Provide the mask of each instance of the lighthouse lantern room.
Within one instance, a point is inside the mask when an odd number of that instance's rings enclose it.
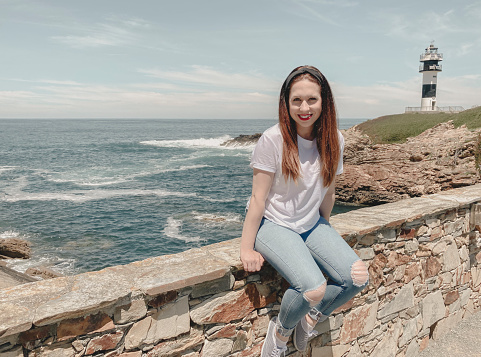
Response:
[[[438,49],[432,42],[431,44],[420,57],[420,63],[419,72],[423,74],[422,96],[421,105],[421,111],[437,111],[436,98],[437,74],[442,71],[442,67],[439,63],[443,58],[443,54],[438,53]]]

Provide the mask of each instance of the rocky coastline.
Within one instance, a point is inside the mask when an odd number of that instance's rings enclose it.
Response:
[[[418,197],[459,187],[472,185],[481,182],[475,163],[475,154],[477,138],[480,130],[470,131],[464,125],[457,128],[456,129],[451,121],[434,126],[415,137],[408,138],[405,143],[397,144],[375,144],[355,126],[343,132],[345,140],[344,163],[344,173],[339,176],[336,190],[338,202],[365,205],[375,205],[392,202],[411,197]]]
[[[341,131],[345,139],[344,162],[344,173],[338,177],[336,191],[338,203],[349,205],[375,205],[392,202],[411,197],[416,197],[448,190],[454,188],[471,185],[481,182],[479,175],[476,169],[474,155],[476,147],[476,141],[480,130],[470,131],[464,126],[455,129],[453,122],[449,121],[435,126],[401,144],[376,144],[366,135],[355,126],[349,129]],[[249,136],[245,135],[227,141],[225,145],[233,146],[240,145],[254,145],[261,135],[257,134]]]
[[[47,267],[39,266],[41,267],[32,267],[27,269],[25,273],[18,272],[8,267],[6,262],[10,259],[29,259],[31,256],[31,243],[25,240],[17,238],[5,238],[0,240],[0,289],[1,289],[44,279],[54,278],[62,275]]]
[[[338,177],[336,191],[339,204],[372,206],[440,192],[459,187],[472,185],[481,182],[480,176],[475,165],[476,142],[481,130],[470,131],[464,126],[455,129],[452,120],[435,126],[401,144],[376,144],[366,135],[355,126],[347,130],[341,131],[345,139],[344,162],[344,173]],[[0,288],[8,287],[42,279],[54,278],[61,275],[46,267],[29,268],[24,274],[7,267],[7,260],[15,258],[28,259],[31,254],[30,242],[17,238],[0,239]],[[255,145],[262,134],[241,135],[222,144],[224,146],[234,147]]]

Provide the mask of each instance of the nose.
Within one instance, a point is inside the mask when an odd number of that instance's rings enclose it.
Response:
[[[307,102],[308,101],[304,101],[301,103],[300,110],[303,111],[309,111],[309,106]]]

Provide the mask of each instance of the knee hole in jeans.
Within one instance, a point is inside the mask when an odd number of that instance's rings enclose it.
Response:
[[[304,292],[303,296],[304,296],[305,300],[309,302],[310,307],[314,307],[314,306],[318,305],[324,296],[326,289],[327,284],[325,281],[319,288],[312,290]]]
[[[358,261],[354,262],[351,268],[351,277],[353,282],[353,286],[360,287],[367,283],[369,279],[369,274],[366,266],[362,260],[356,260]]]

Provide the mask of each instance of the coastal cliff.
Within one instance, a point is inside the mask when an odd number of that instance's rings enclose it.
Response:
[[[435,193],[480,182],[475,165],[475,153],[477,136],[480,130],[470,131],[465,125],[455,128],[453,122],[449,121],[435,126],[412,138],[408,138],[405,143],[395,144],[376,144],[356,126],[343,132],[345,138],[344,163],[344,174],[338,177],[336,194],[339,202],[355,204],[373,205],[397,201],[401,199]]]

